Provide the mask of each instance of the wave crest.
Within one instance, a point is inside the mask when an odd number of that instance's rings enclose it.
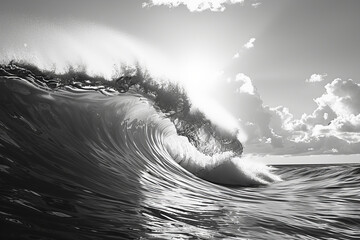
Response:
[[[264,184],[280,180],[277,176],[273,175],[268,167],[250,162],[240,157],[243,150],[242,145],[234,134],[224,132],[221,128],[215,125],[199,110],[195,111],[191,109],[191,102],[183,88],[179,85],[165,80],[159,81],[153,79],[138,67],[126,72],[122,70],[122,75],[108,81],[103,78],[88,76],[85,72],[72,69],[63,74],[58,74],[48,71],[43,71],[29,64],[12,63],[0,66],[1,78],[9,82],[13,78],[28,82],[32,85],[45,91],[51,91],[60,93],[67,92],[80,92],[84,94],[93,94],[95,90],[107,96],[122,93],[137,97],[141,104],[133,103],[128,106],[126,111],[124,107],[116,111],[124,121],[131,123],[128,130],[131,137],[138,131],[132,127],[149,128],[151,132],[138,133],[146,137],[146,144],[141,140],[141,136],[129,139],[139,152],[151,150],[154,158],[167,160],[172,159],[188,171],[199,177],[212,182],[229,185],[249,185]],[[76,98],[74,98],[72,103],[76,105]],[[150,116],[158,116],[154,118]]]

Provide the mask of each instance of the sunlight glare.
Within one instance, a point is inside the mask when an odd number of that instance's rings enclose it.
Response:
[[[177,76],[186,89],[193,104],[194,109],[199,109],[216,125],[236,136],[242,140],[247,140],[243,130],[241,130],[237,120],[220,105],[216,100],[216,96],[212,96],[211,93],[213,89],[221,79],[222,76],[221,65],[214,60],[215,58],[199,54],[189,57],[177,65],[179,66]]]

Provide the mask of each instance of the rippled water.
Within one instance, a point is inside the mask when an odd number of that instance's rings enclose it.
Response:
[[[283,181],[260,186],[238,187],[217,185],[199,178],[186,170],[175,161],[164,146],[165,137],[173,132],[171,122],[157,113],[143,97],[133,92],[114,96],[106,96],[93,91],[75,92],[60,90],[55,92],[41,89],[15,77],[1,77],[0,84],[0,212],[1,239],[358,239],[360,231],[360,165],[349,165],[279,166],[271,171],[281,177]]]

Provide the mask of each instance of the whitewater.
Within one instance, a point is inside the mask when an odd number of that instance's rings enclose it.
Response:
[[[151,66],[156,54],[143,48],[133,39],[103,28],[92,27],[83,32],[84,27],[71,26],[67,31],[53,27],[36,25],[38,27],[20,30],[27,43],[25,50],[11,47],[0,50],[0,239],[358,239],[360,230],[360,166],[355,164],[339,165],[316,165],[272,166],[253,161],[242,154],[246,137],[232,119],[213,105],[205,107],[195,101],[197,92],[183,86],[175,78],[182,75],[162,77],[158,68]],[[32,35],[39,37],[48,36],[44,44]],[[170,68],[164,64],[156,64],[163,69]],[[12,40],[11,33],[3,37]],[[197,82],[197,88],[206,87]],[[222,115],[222,120],[216,119],[216,115]]]

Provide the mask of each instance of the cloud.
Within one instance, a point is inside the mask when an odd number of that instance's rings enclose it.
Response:
[[[312,114],[308,115],[304,114],[300,120],[301,123],[307,125],[305,126],[311,125],[309,126],[322,125],[326,125],[330,124],[332,120],[334,120],[337,116],[337,114],[327,105],[322,104],[318,102],[318,107],[314,110]]]
[[[233,95],[229,96],[232,102],[231,104],[236,104],[236,108],[231,108],[232,112],[239,121],[240,124],[247,136],[247,144],[251,145],[266,144],[273,148],[282,147],[282,140],[269,126],[271,118],[271,112],[267,106],[264,106],[259,94],[253,84],[249,76],[248,76],[243,73],[238,73],[233,81],[228,81],[227,84],[229,89],[233,89]]]
[[[254,47],[254,43],[256,40],[256,38],[251,38],[243,45],[243,49],[242,49],[233,56],[233,59],[239,58],[241,53],[247,49],[253,48]]]
[[[332,82],[326,85],[325,88],[326,92],[320,97],[314,101],[320,106],[328,106],[338,115],[349,115],[353,114],[356,115],[360,114],[360,85],[351,79],[345,80],[338,78]]]
[[[228,81],[229,89],[235,89],[234,94],[231,98],[237,106],[237,110],[232,113],[239,119],[239,123],[242,127],[248,136],[248,140],[245,144],[245,153],[257,154],[299,154],[303,155],[316,154],[351,154],[360,153],[360,84],[350,79],[346,80],[336,79],[325,86],[323,94],[318,98],[314,100],[318,107],[310,114],[305,114],[299,119],[295,119],[287,107],[282,106],[270,107],[264,105],[260,95],[249,77],[243,73],[238,73],[234,81]]]
[[[254,43],[256,39],[257,38],[250,38],[248,42],[243,45],[244,48],[249,49],[254,47]]]
[[[255,89],[250,78],[246,75],[242,73],[240,73],[236,75],[235,82],[239,82],[241,84],[239,88],[236,90],[242,93],[247,93],[251,95],[254,95],[255,93]]]
[[[304,154],[308,151],[305,149],[312,149],[312,153],[360,153],[359,145],[360,147],[360,84],[357,83],[350,79],[344,80],[338,78],[325,86],[325,93],[320,97],[314,100],[318,105],[312,114],[308,115],[305,114],[298,120],[283,121],[283,125],[288,126],[282,129],[288,130],[285,135],[283,130],[280,135],[288,141],[288,145],[292,145],[298,151],[302,149]]]
[[[263,3],[259,2],[255,2],[257,3],[252,3],[251,6],[255,8],[257,8]]]
[[[316,82],[320,82],[324,81],[324,80],[327,75],[328,74],[312,74],[309,79],[306,79],[306,82],[312,83]]]
[[[221,12],[225,10],[226,9],[224,5],[227,4],[233,4],[242,3],[245,1],[243,0],[147,0],[149,1],[143,3],[141,7],[150,7],[163,5],[168,7],[171,8],[177,7],[181,5],[185,5],[191,12],[200,12],[206,10],[214,11],[216,12],[221,11]]]
[[[334,136],[351,144],[352,143],[359,143],[360,141],[360,115],[354,116],[356,115],[351,115],[349,116],[340,116],[335,119],[328,125],[315,125],[312,131],[312,135],[316,137],[325,137]]]

